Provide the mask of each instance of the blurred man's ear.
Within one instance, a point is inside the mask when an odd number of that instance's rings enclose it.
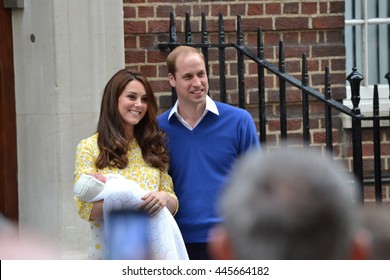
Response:
[[[174,74],[173,76],[170,72],[168,75],[168,80],[171,86],[171,87],[175,87],[176,85],[176,80],[174,76]]]
[[[209,237],[209,248],[208,246],[209,253],[212,258],[212,259],[219,260],[233,260],[234,258],[234,253],[230,242],[229,239],[228,233],[226,229],[223,225],[216,225],[211,229]]]
[[[350,257],[351,260],[367,260],[370,258],[371,242],[370,236],[368,232],[361,230],[362,231],[358,232],[352,242],[351,252]]]

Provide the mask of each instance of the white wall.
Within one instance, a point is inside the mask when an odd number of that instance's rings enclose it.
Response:
[[[73,175],[76,143],[95,132],[104,85],[115,72],[124,66],[123,0],[25,0],[24,8],[13,10],[13,26],[16,98],[18,170],[20,226],[22,233],[29,229],[34,228],[58,243],[66,253],[65,258],[72,258],[77,252],[81,252],[80,258],[85,255],[88,242],[88,234],[87,223],[77,216],[73,199]]]

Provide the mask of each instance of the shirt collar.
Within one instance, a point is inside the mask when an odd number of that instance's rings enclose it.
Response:
[[[219,115],[219,112],[217,107],[215,101],[213,101],[207,94],[206,97],[206,106],[204,116],[207,111],[209,111],[215,114],[215,115]],[[170,119],[173,114],[175,114],[179,115],[178,112],[178,104],[179,100],[177,100],[172,108],[172,109],[168,116],[168,120]]]

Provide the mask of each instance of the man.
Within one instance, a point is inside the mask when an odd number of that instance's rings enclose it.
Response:
[[[210,228],[222,220],[216,213],[215,202],[236,158],[251,148],[260,146],[254,121],[247,111],[233,106],[214,101],[208,96],[209,86],[204,57],[200,51],[188,46],[179,46],[168,55],[167,62],[169,83],[176,91],[178,99],[173,107],[159,117],[159,125],[168,135],[168,148],[170,155],[170,174],[173,180],[175,192],[179,200],[179,211],[175,217],[183,236],[190,259],[209,259],[207,248],[208,237]]]
[[[256,152],[246,155],[238,164],[221,198],[220,210],[224,219],[224,223],[215,227],[212,231],[210,249],[215,259],[230,259],[323,260],[367,259],[367,236],[360,229],[358,217],[357,188],[343,167],[313,151],[305,148],[299,149],[285,147],[283,148],[270,150],[268,154]]]

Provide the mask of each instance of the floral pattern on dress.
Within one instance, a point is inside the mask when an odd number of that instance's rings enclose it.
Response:
[[[100,152],[97,143],[97,133],[88,138],[81,140],[77,146],[74,177],[74,182],[76,182],[82,174],[90,174],[99,172],[104,175],[111,174],[119,174],[126,178],[134,181],[139,184],[141,188],[151,191],[164,191],[177,200],[173,187],[172,179],[167,172],[163,172],[156,168],[150,166],[144,161],[140,147],[135,139],[130,142],[128,156],[128,165],[125,169],[111,168],[96,169],[95,162]],[[105,259],[107,255],[106,242],[103,231],[104,227],[103,220],[89,220],[93,204],[82,201],[75,197],[75,204],[79,216],[90,223],[90,242],[87,256],[91,259]]]

